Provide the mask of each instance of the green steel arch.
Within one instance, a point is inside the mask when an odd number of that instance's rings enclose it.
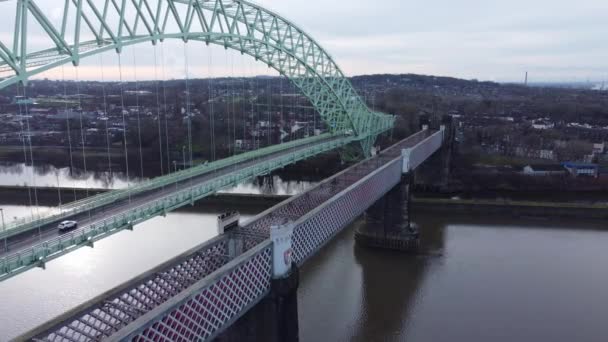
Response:
[[[185,43],[191,40],[220,45],[249,55],[273,68],[286,77],[308,98],[333,133],[342,134],[353,134],[361,141],[363,152],[367,154],[377,135],[393,127],[395,117],[371,111],[357,94],[348,80],[332,58],[315,40],[289,21],[275,13],[247,1],[235,0],[64,0],[60,19],[50,20],[37,4],[40,0],[15,0],[15,28],[12,42],[0,42],[0,89],[18,82],[26,82],[30,77],[67,63],[78,65],[80,59],[114,49],[120,54],[122,47],[147,42],[156,43],[165,39],[182,39]],[[40,28],[47,46],[29,52],[28,28],[32,23]]]

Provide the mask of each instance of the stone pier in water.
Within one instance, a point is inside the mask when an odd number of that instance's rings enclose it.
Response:
[[[405,252],[417,252],[419,244],[419,234],[418,227],[411,222],[411,193],[413,188],[416,171],[421,162],[417,157],[417,145],[415,147],[403,150],[403,174],[400,182],[366,211],[365,216],[366,223],[358,228],[355,234],[355,241],[362,246],[395,250]],[[439,128],[442,133],[443,144],[438,155],[430,161],[438,172],[439,188],[445,188],[449,181],[449,172],[451,151],[454,134],[454,128],[451,116],[443,116]],[[420,118],[420,124],[424,130],[432,124],[428,118]]]
[[[370,247],[390,249],[406,252],[416,252],[419,244],[419,236],[417,228],[411,224],[410,217],[410,201],[411,175],[407,174],[402,177],[401,182],[392,189],[372,206],[367,211],[365,215],[366,223],[356,230],[355,236],[356,242],[361,245]]]

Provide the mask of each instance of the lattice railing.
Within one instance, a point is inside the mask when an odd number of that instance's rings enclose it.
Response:
[[[410,148],[406,149],[404,152],[404,163],[403,172],[408,172],[414,170],[424,162],[442,146],[443,140],[444,131],[440,130],[431,135],[423,141]]]
[[[218,238],[211,241],[199,250],[173,265],[154,273],[131,285],[115,291],[116,293],[108,296],[94,306],[81,311],[70,319],[36,336],[34,340],[58,342],[80,342],[100,340],[107,338],[138,318],[174,297],[187,288],[230,262],[227,247],[227,238]]]
[[[198,341],[209,340],[215,337],[250,308],[257,303],[269,292],[272,275],[272,245],[271,241],[266,241],[232,262],[217,273],[194,285],[187,293],[183,293],[148,313],[133,324],[120,331],[111,338],[117,341],[129,340],[136,341],[170,342],[177,341]]]
[[[330,240],[333,236],[359,216],[370,206],[397,184],[401,178],[401,159],[399,158],[383,166],[341,192],[330,200],[307,214],[296,222],[293,239],[294,261],[301,264]]]

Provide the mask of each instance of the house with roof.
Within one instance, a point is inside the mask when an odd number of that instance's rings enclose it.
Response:
[[[596,164],[587,163],[565,162],[567,163],[562,163],[563,167],[567,170],[569,174],[575,177],[583,176],[584,177],[592,177],[597,178],[599,175],[599,166]]]
[[[603,154],[605,151],[605,147],[606,149],[605,143],[594,143],[593,146],[592,154],[597,155]]]
[[[522,173],[528,176],[566,176],[567,172],[563,165],[557,164],[541,164],[539,165],[528,165],[523,168]]]

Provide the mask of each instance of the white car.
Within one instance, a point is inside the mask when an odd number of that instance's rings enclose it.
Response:
[[[64,232],[69,230],[76,229],[78,225],[79,224],[75,221],[69,220],[61,222],[58,226],[58,230],[61,232]]]

